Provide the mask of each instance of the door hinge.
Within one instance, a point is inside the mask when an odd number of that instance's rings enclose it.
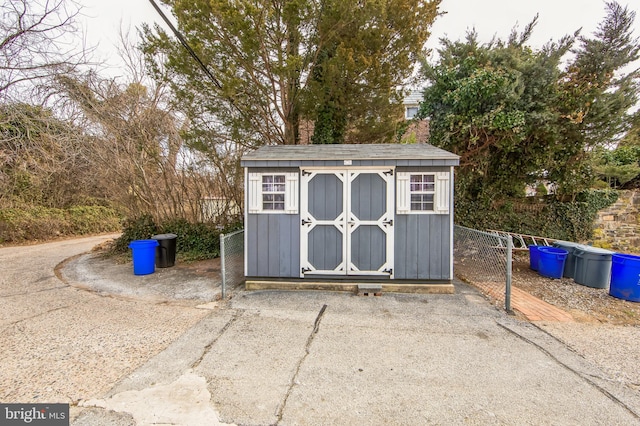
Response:
[[[381,272],[387,273],[391,275],[393,274],[393,268],[388,268],[384,270]]]
[[[303,267],[302,269],[301,267],[301,273],[304,274],[307,272],[310,272],[311,270],[312,269]]]
[[[304,176],[307,176],[312,174],[312,172],[305,170],[301,170],[301,174]]]
[[[388,220],[381,222],[384,224],[389,226],[393,226],[393,219],[388,219]]]
[[[389,176],[393,176],[394,174],[394,170],[392,169],[384,172],[382,173]]]
[[[312,222],[311,220],[303,219],[302,219],[301,223],[303,226],[309,224],[313,223]]]

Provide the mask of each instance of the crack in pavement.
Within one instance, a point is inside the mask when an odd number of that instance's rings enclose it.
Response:
[[[319,330],[320,323],[328,306],[324,304],[316,317],[313,328],[307,339],[305,346],[305,354],[301,357],[291,378],[289,386],[283,400],[276,413],[277,419],[274,425],[278,425],[282,420],[287,402],[296,383],[296,379],[300,371],[302,364],[310,353],[310,347],[315,337]]]
[[[6,324],[2,331],[4,331],[13,326],[22,322],[29,320],[60,310],[72,307],[74,305],[66,305],[64,306],[56,307],[41,313],[34,315],[30,317],[23,318],[19,320]]]
[[[640,420],[640,416],[630,407],[618,398],[589,378],[588,375],[582,373],[568,365],[562,361],[548,350],[539,344],[524,336],[499,322],[495,322],[498,326],[511,333],[525,342],[532,345],[555,361],[555,362],[574,374],[584,380],[615,403],[621,406],[635,418]],[[573,349],[552,335],[534,325],[538,329],[544,332],[555,340],[568,350],[574,353]]]
[[[200,358],[194,362],[191,366],[192,369],[196,369],[200,365],[204,358],[209,352],[213,346],[224,334],[231,326],[232,324],[244,314],[245,310],[243,309],[236,309],[233,315],[220,331],[216,337],[210,342],[206,345]]]
[[[67,288],[71,286],[68,285],[64,285],[62,286],[54,287],[43,289],[24,292],[19,293],[7,294],[0,295],[0,298],[6,298],[20,296],[28,295],[38,293],[50,291]]]

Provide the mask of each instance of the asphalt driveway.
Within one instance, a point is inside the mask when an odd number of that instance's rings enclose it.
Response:
[[[0,338],[0,400],[4,402],[71,402],[74,425],[213,424],[282,425],[355,424],[496,424],[621,425],[640,424],[640,397],[637,390],[616,378],[539,327],[510,317],[493,307],[473,289],[457,281],[455,295],[399,295],[386,293],[379,297],[323,292],[235,292],[229,301],[211,302],[198,296],[170,299],[131,294],[114,296],[83,282],[74,262],[67,262],[61,272],[68,285],[56,277],[53,270],[60,261],[86,250],[98,240],[83,240],[62,250],[57,244],[0,250],[0,262],[8,268],[0,282],[1,333]],[[137,280],[136,276],[111,274],[108,266],[101,270],[102,280]],[[176,288],[183,289],[192,277],[173,276]],[[84,262],[85,274],[94,273],[90,262]],[[198,294],[216,294],[215,281],[210,289]],[[37,272],[27,272],[29,265]]]

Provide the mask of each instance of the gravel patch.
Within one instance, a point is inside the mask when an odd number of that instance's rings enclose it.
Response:
[[[640,303],[626,301],[612,297],[608,293],[608,289],[598,289],[585,286],[575,283],[571,278],[553,279],[543,277],[529,268],[529,262],[518,259],[513,263],[513,285],[535,296],[572,314],[578,322],[611,324],[616,325],[629,325],[640,326]]]

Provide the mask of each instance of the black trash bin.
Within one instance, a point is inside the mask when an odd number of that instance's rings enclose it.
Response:
[[[154,240],[157,240],[159,244],[156,248],[156,257],[155,261],[156,267],[163,268],[175,266],[176,248],[176,242],[177,234],[161,234],[150,237]]]

